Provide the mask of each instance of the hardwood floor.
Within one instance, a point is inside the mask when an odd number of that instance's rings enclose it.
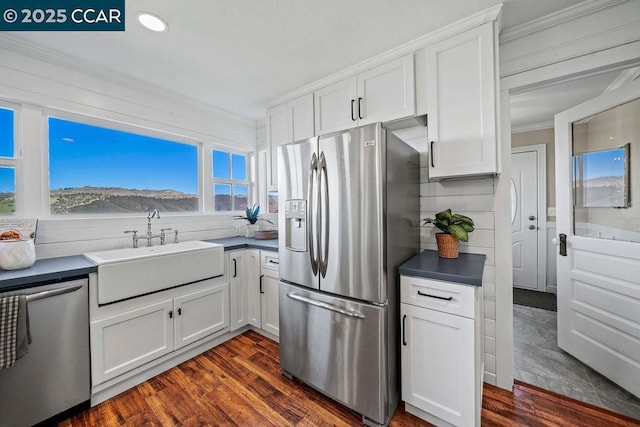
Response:
[[[338,426],[361,425],[361,416],[297,381],[290,381],[281,375],[278,358],[278,344],[254,332],[249,331],[113,398],[62,422],[59,426],[140,426],[144,425],[165,426],[235,426],[283,426],[287,425],[316,426],[334,425]],[[482,426],[640,426],[640,422],[517,382],[512,393],[485,383],[482,418]],[[406,412],[402,403],[391,420],[391,426],[429,426],[426,422]]]

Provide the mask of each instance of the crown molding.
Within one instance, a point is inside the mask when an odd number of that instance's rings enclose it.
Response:
[[[192,109],[203,111],[221,118],[238,122],[240,125],[254,127],[256,124],[255,120],[229,112],[220,108],[156,85],[151,84],[143,80],[128,76],[88,62],[73,56],[43,48],[33,43],[24,41],[6,34],[0,33],[0,47],[18,54],[49,63],[53,65],[84,74],[88,76],[112,83],[130,90],[144,93],[154,97]]]
[[[503,44],[558,25],[598,11],[627,1],[629,0],[588,0],[560,10],[512,28],[503,30],[500,35],[500,44]]]
[[[640,76],[640,65],[639,67],[635,67],[624,70],[621,73],[605,90],[604,93],[614,90],[634,80]]]
[[[554,128],[554,119],[549,121],[541,122],[537,123],[515,126],[511,128],[511,133],[514,134],[528,132]]]
[[[415,52],[427,46],[489,22],[497,21],[504,3],[501,3],[457,21],[444,27],[414,39],[401,45],[353,65],[287,93],[269,102],[266,108],[271,108],[339,81],[353,76],[382,64]]]

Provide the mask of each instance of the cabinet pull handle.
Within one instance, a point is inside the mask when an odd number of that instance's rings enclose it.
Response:
[[[439,296],[425,293],[418,291],[418,295],[424,296],[432,298],[440,299],[443,300],[450,301],[454,298],[452,296],[446,297]]]
[[[237,277],[237,261],[234,257],[233,261],[234,265],[234,272],[232,277]]]
[[[259,289],[261,294],[264,294],[263,287],[263,279],[264,275],[261,275],[259,281]]]
[[[270,259],[269,261],[268,259],[268,263],[279,265],[279,261],[275,261]]]
[[[361,107],[361,102],[363,98],[361,97],[359,97],[358,100],[358,115],[359,119],[363,119],[362,114],[361,116],[362,105]]]
[[[178,308],[178,314],[179,316],[183,314],[182,313],[181,308]]]
[[[402,342],[405,347],[407,345],[405,333],[405,323],[407,316],[408,315],[404,315],[402,321]]]
[[[353,98],[351,101],[351,117],[352,121],[356,121],[355,117],[354,116],[354,105],[355,101]]]
[[[171,309],[169,312],[169,318],[173,318],[173,312]]]
[[[431,141],[430,144],[430,162],[432,167],[435,167],[434,160],[434,156],[433,152],[434,146],[434,141]]]

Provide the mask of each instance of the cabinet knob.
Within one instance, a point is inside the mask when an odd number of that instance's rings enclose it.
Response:
[[[535,228],[535,225],[530,225],[527,227],[531,230],[535,230],[536,226]]]
[[[530,220],[535,220],[536,218],[535,216],[531,215],[527,218]]]

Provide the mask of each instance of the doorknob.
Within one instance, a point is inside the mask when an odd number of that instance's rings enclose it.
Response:
[[[535,220],[536,218],[535,216],[531,215],[527,218],[530,220]]]
[[[534,230],[536,227],[533,225],[529,225],[529,227],[527,227],[531,230]]]

